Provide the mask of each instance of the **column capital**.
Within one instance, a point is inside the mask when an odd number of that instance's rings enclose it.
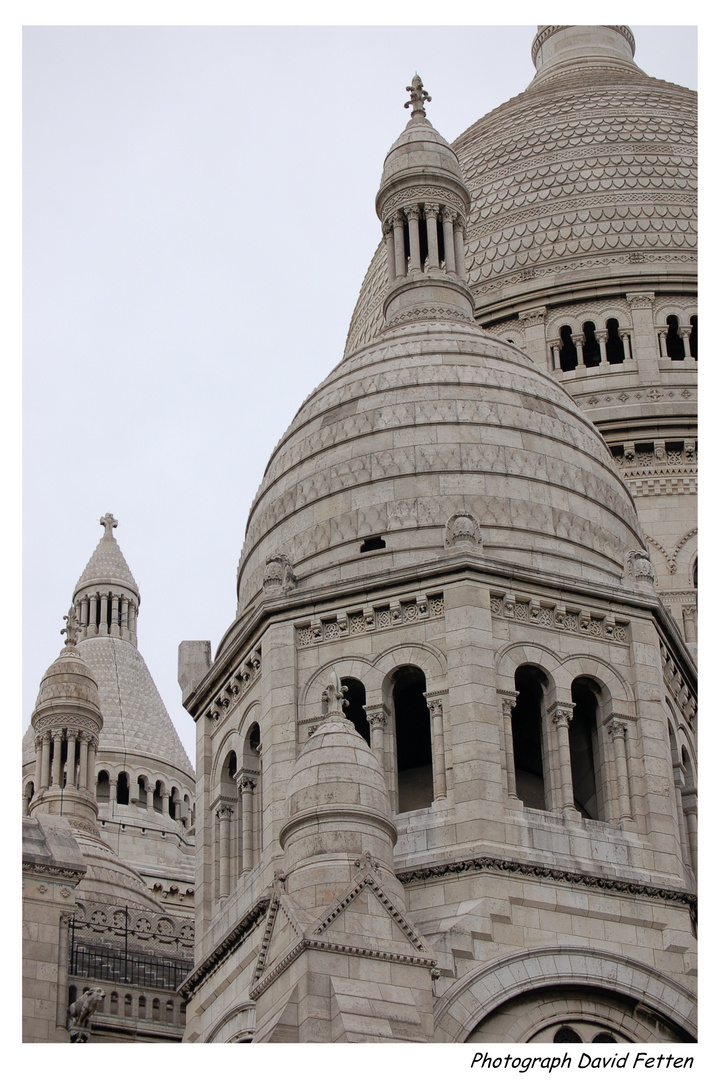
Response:
[[[447,206],[443,206],[441,210],[443,220],[453,224],[453,222],[458,218],[458,212],[453,208]]]
[[[574,703],[565,703],[556,701],[551,707],[549,711],[552,715],[552,719],[553,723],[560,727],[564,727],[568,728],[573,717]]]
[[[625,739],[627,732],[627,725],[624,721],[616,719],[611,719],[606,726],[609,733],[614,740],[621,738]]]
[[[404,213],[408,221],[412,221],[414,220],[418,221],[420,216],[420,209],[418,205],[415,205],[404,209]]]
[[[396,210],[391,217],[391,221],[394,228],[403,226],[404,220],[404,214],[402,210]]]
[[[510,717],[511,714],[516,704],[518,696],[518,692],[514,690],[499,690],[497,691],[504,716]]]
[[[439,213],[439,204],[424,204],[424,214],[426,218],[432,217],[436,218]]]
[[[222,804],[216,808],[216,816],[220,821],[225,820],[230,820],[233,814],[233,808],[228,804]]]
[[[386,711],[384,705],[382,704],[373,706],[369,705],[362,706],[366,715],[367,720],[371,727],[385,727],[387,723]]]

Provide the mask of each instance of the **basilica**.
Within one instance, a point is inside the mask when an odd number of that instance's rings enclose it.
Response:
[[[650,77],[634,63],[634,37],[627,26],[540,26],[532,46],[536,75],[525,91],[478,120],[450,146],[432,124],[429,89],[415,76],[375,193],[380,241],[362,284],[341,361],[306,399],[273,452],[251,508],[238,567],[236,617],[213,652],[209,641],[179,642],[179,683],[197,734],[196,777],[138,649],[139,590],[119,546],[112,514],[72,594],[64,647],[43,678],[23,749],[24,1040],[33,1042],[90,1041],[478,1043],[684,1043],[696,1040],[696,790],[697,510],[696,105],[694,92]]]

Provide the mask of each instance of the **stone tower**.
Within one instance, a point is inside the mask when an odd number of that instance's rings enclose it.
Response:
[[[137,627],[140,599],[138,587],[113,533],[118,523],[111,513],[100,519],[104,532],[73,590],[72,610],[77,652],[96,680],[103,719],[102,738],[90,768],[92,794],[97,801],[99,827],[104,840],[139,872],[165,906],[190,916],[193,908],[194,856],[194,772],[137,645]],[[34,767],[34,750],[29,730],[24,743],[24,774],[29,781]]]
[[[696,93],[648,76],[634,64],[634,37],[627,26],[540,26],[531,50],[537,74],[526,90],[473,124],[453,144],[472,203],[466,219],[466,270],[479,325],[524,350],[569,392],[606,440],[636,504],[659,591],[691,650],[695,653],[697,557],[697,404]],[[347,352],[374,339],[383,326],[382,298],[392,277],[392,255],[380,245],[369,269],[348,331]]]
[[[197,954],[187,983],[189,1041],[687,1041],[695,1037],[695,847],[683,768],[695,770],[695,671],[690,653],[658,594],[635,503],[600,433],[550,367],[472,318],[471,220],[476,211],[468,171],[426,118],[427,95],[418,76],[409,88],[412,117],[386,159],[376,204],[385,238],[346,355],[304,404],[274,451],[251,509],[238,570],[238,614],[210,662],[208,642],[183,642],[179,652],[184,704],[197,723]]]

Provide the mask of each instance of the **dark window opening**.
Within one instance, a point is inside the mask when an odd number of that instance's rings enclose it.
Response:
[[[179,791],[174,787],[172,787],[169,803],[169,816],[175,821],[177,816],[176,803],[179,798]]]
[[[261,739],[259,724],[254,723],[250,729],[248,734],[248,738],[250,749],[257,753],[258,751]]]
[[[594,692],[587,680],[576,679],[572,685],[572,694],[574,709],[569,728],[569,740],[573,785],[574,805],[584,818],[596,819],[600,817],[599,811],[595,764],[597,745],[597,700]]]
[[[512,733],[517,797],[530,809],[546,810],[542,747],[542,728],[543,674],[537,669],[527,665],[518,669],[515,674],[515,685],[518,692],[517,700],[512,713]]]
[[[410,248],[410,241],[409,224],[405,217],[403,224],[405,263],[405,267],[408,267]]]
[[[438,252],[439,261],[440,265],[445,262],[446,257],[445,250],[443,228],[441,222],[437,220],[437,230]]]
[[[685,358],[685,349],[683,340],[679,332],[679,323],[677,315],[669,315],[666,320],[668,329],[666,337],[666,350],[669,357],[673,360],[681,360]]]
[[[693,569],[693,587],[697,589],[698,585],[698,559],[696,559]]]
[[[398,670],[394,678],[394,689],[393,693],[395,718],[398,786],[398,812],[402,812],[429,806],[433,800],[432,746],[430,716],[425,697],[426,683],[424,673],[418,668],[408,666]]]
[[[97,800],[109,800],[110,792],[109,776],[106,770],[101,770],[98,775],[97,784]]]
[[[386,548],[386,541],[380,536],[372,537],[365,540],[360,547],[360,553],[369,552]]]
[[[592,1043],[617,1043],[617,1039],[616,1039],[610,1034],[606,1032],[601,1032],[592,1039]]]
[[[608,362],[612,364],[623,363],[625,356],[624,344],[619,334],[619,324],[616,318],[607,319],[606,326],[608,333],[606,344],[606,354]]]
[[[125,772],[121,772],[118,777],[117,788],[117,804],[129,805],[129,782],[127,774]]]
[[[574,370],[577,366],[578,362],[577,349],[571,338],[572,330],[571,326],[565,325],[560,328],[561,347],[559,353],[560,367],[562,371],[569,371]]]
[[[351,678],[341,679],[342,684],[346,687],[345,699],[346,703],[343,708],[344,713],[347,718],[366,742],[371,746],[370,731],[370,726],[365,714],[364,707],[366,703],[366,693],[364,685],[358,680]]]
[[[697,320],[697,316],[690,316],[691,331],[689,341],[690,354],[694,359],[698,360],[698,341]]]
[[[600,364],[601,357],[599,344],[595,337],[595,324],[592,322],[585,322],[582,328],[585,338],[585,342],[582,348],[582,354],[583,362],[586,367],[594,367]]]
[[[420,265],[419,269],[423,269],[426,260],[428,256],[428,247],[427,222],[424,216],[422,215],[419,220]]]
[[[553,1043],[582,1043],[582,1040],[578,1034],[570,1027],[564,1026],[559,1029],[554,1036]]]

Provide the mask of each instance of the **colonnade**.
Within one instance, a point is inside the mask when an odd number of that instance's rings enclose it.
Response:
[[[260,843],[259,836],[261,825],[259,798],[260,772],[252,770],[242,769],[236,774],[237,798],[223,798],[215,808],[217,865],[217,897],[221,900],[228,896],[237,878],[248,873],[256,864]]]
[[[466,277],[465,265],[464,220],[457,210],[438,203],[418,203],[393,212],[382,224],[387,250],[387,266],[390,285],[399,279],[429,270],[445,270],[464,281]],[[423,251],[427,252],[422,260]]]
[[[69,728],[58,728],[45,731],[35,739],[36,756],[35,795],[51,786],[68,786],[78,790],[85,790],[94,794],[95,761],[98,745],[98,738],[94,734]]]
[[[138,601],[122,592],[116,594],[106,590],[90,594],[85,594],[75,600],[75,610],[79,625],[78,640],[97,635],[125,638],[136,644],[137,640],[137,623]]]

